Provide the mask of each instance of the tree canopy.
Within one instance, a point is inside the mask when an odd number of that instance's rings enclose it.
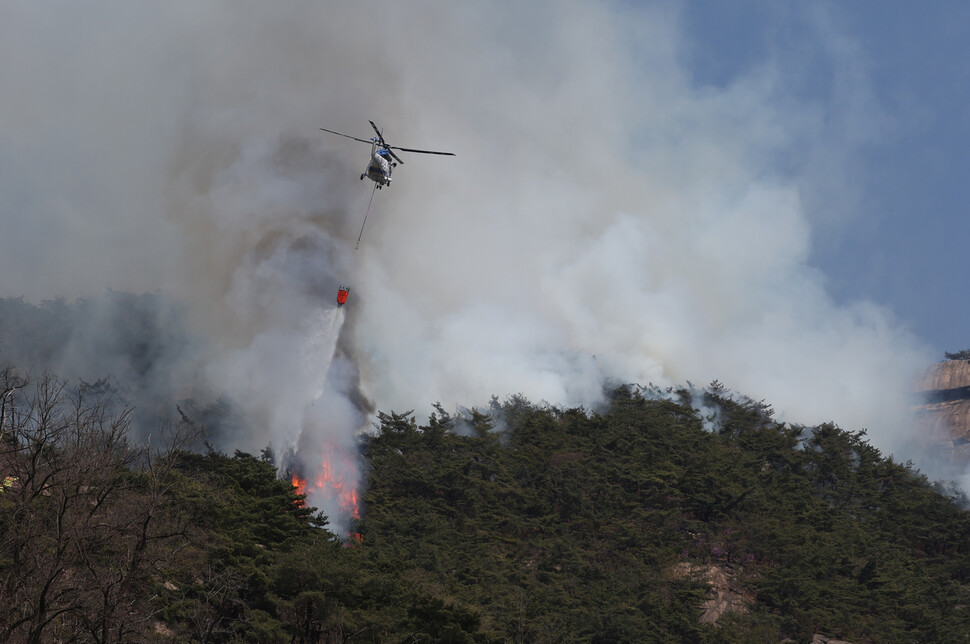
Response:
[[[141,449],[126,437],[130,415],[103,401],[105,391],[68,386],[51,376],[27,383],[8,370],[1,375],[0,478],[0,637],[6,641],[409,642],[809,642],[816,632],[858,643],[896,641],[948,642],[970,630],[970,514],[912,467],[879,453],[860,431],[847,431],[831,424],[810,428],[776,422],[768,405],[732,395],[716,382],[703,393],[619,387],[603,410],[566,409],[532,404],[516,395],[485,409],[451,415],[441,407],[423,424],[412,413],[383,412],[360,446],[367,473],[357,542],[335,535],[274,466],[271,455],[190,450],[182,428],[172,428],[166,445]]]

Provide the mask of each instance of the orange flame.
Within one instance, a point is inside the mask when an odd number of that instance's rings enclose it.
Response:
[[[339,456],[344,462],[343,471],[355,470],[356,466],[350,458],[344,453],[331,445],[326,445],[321,460],[320,469],[314,480],[314,489],[322,494],[329,494],[337,498],[340,509],[347,514],[351,515],[354,519],[360,519],[358,496],[356,489],[349,484],[344,473],[336,474],[331,463]]]
[[[357,520],[361,519],[358,493],[346,473],[351,472],[355,473],[357,469],[355,460],[340,448],[331,444],[325,444],[319,470],[313,478],[312,482],[293,473],[291,480],[298,494],[312,494],[316,496],[335,498],[341,512]],[[350,533],[349,538],[358,543],[362,541],[362,536],[358,533]],[[335,472],[333,465],[339,459],[342,465],[339,472]]]
[[[293,473],[291,477],[291,483],[296,490],[296,495],[305,495],[306,491],[307,479],[299,477],[296,473]],[[305,504],[305,499],[298,499],[294,501],[294,505],[301,507]]]

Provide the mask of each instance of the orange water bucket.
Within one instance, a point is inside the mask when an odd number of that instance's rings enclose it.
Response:
[[[350,291],[349,287],[343,286],[341,285],[338,290],[337,298],[337,302],[338,306],[343,305],[347,300]]]

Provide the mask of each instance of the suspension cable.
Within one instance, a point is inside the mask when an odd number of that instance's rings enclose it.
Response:
[[[360,231],[355,247],[355,253],[357,252],[362,236],[373,200],[377,187],[377,183],[375,183],[368,205],[367,209]]]

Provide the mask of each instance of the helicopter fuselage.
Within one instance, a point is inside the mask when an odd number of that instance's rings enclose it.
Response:
[[[371,159],[365,171],[361,176],[361,180],[367,177],[376,183],[378,188],[385,186],[390,185],[392,179],[391,175],[396,163],[390,160],[390,155],[387,150],[374,141],[372,145]]]

